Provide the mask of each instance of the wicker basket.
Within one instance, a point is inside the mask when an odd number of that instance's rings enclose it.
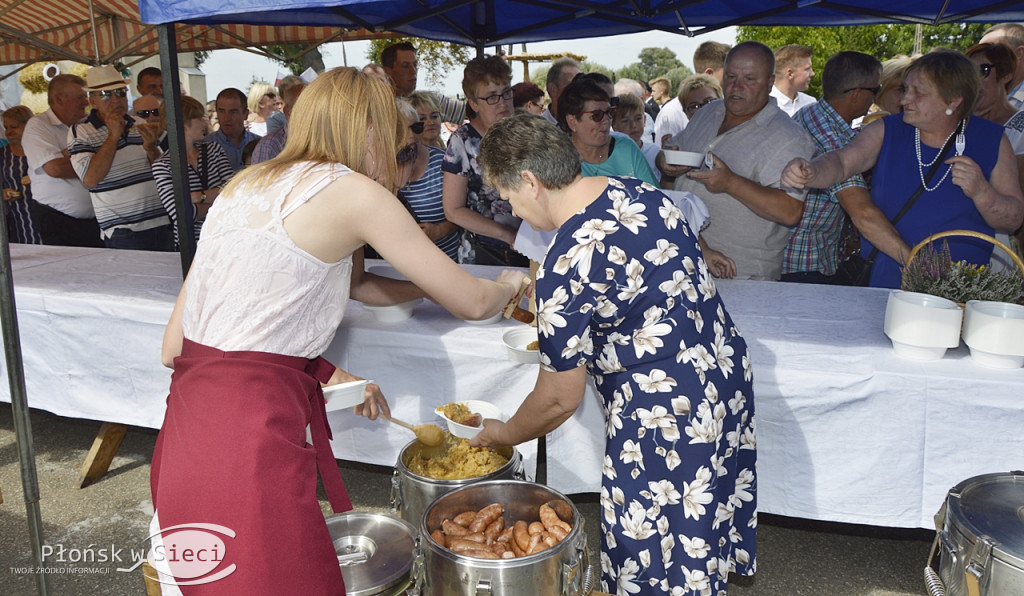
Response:
[[[1018,254],[1005,244],[992,236],[971,230],[957,229],[933,234],[927,237],[913,247],[905,262],[901,284],[901,288],[906,290],[906,268],[921,249],[939,239],[948,237],[961,236],[974,238],[986,241],[1001,249],[1010,256],[1022,275],[1024,275],[1024,262]],[[962,307],[965,304],[959,303]]]

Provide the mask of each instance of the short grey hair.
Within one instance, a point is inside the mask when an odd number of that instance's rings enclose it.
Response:
[[[417,111],[413,104],[405,98],[400,97],[396,97],[395,102],[399,112],[406,120],[414,123],[419,121],[419,116]]]
[[[615,96],[620,96],[628,94],[634,95],[641,98],[643,94],[643,87],[639,82],[633,79],[623,78],[617,81],[614,86],[614,90]]]
[[[562,57],[555,60],[550,67],[546,76],[546,85],[556,84],[557,85],[560,79],[562,71],[567,67],[574,67],[580,70],[580,64],[575,59],[568,57]]]
[[[581,165],[579,153],[568,136],[544,118],[527,113],[516,113],[493,124],[480,142],[480,153],[477,160],[482,170],[485,184],[498,189],[516,190],[521,186],[521,172],[530,171],[547,189],[557,189],[565,187],[581,175]]]

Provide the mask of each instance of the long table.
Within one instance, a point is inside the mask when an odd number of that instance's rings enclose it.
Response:
[[[915,362],[895,356],[882,329],[887,290],[724,280],[717,286],[749,345],[753,359],[757,424],[759,510],[810,519],[899,527],[932,527],[932,518],[952,485],[977,474],[1024,469],[1024,369],[996,370],[974,364],[963,345],[938,362]],[[65,416],[157,428],[162,422],[169,372],[159,364],[160,338],[181,283],[180,262],[175,254],[12,245],[12,260],[30,406]],[[537,367],[510,361],[499,338],[503,331],[520,324],[508,321],[486,326],[466,324],[426,300],[416,308],[415,317],[402,323],[379,323],[358,302],[350,302],[344,321],[326,356],[338,365],[381,384],[398,419],[433,422],[435,406],[452,400],[487,399],[511,414],[533,386]],[[565,493],[599,491],[605,418],[592,388],[577,413],[547,438],[548,484]],[[346,410],[329,413],[337,458],[391,466],[412,435],[382,421],[371,422]],[[530,472],[536,465],[536,447],[531,443],[520,447]],[[476,275],[495,276],[493,268],[468,267]],[[10,401],[5,385],[0,400]]]

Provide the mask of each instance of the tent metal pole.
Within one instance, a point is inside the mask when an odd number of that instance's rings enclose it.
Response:
[[[17,318],[7,225],[4,210],[0,209],[0,295],[0,322],[2,329],[15,431],[33,560],[37,568],[42,568],[45,562],[42,556],[43,539],[39,489],[24,373],[24,369]],[[35,576],[38,595],[44,596],[48,594],[48,574],[38,572]]]
[[[157,25],[161,66],[164,83],[163,94],[168,134],[173,188],[177,213],[177,226],[183,278],[190,268],[195,252],[194,224],[188,204],[190,200],[190,189],[185,186],[189,179],[182,113],[182,105],[180,93],[180,79],[176,47],[174,23]]]

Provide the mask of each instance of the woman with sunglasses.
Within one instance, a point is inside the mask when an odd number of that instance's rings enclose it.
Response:
[[[482,320],[501,311],[526,277],[519,271],[502,272],[496,282],[474,278],[429,242],[393,192],[401,182],[396,156],[407,141],[408,126],[398,113],[390,87],[352,67],[325,71],[301,93],[290,118],[287,143],[279,156],[241,171],[220,194],[209,214],[194,259],[165,332],[162,354],[165,365],[174,368],[165,417],[153,456],[154,542],[162,542],[160,529],[203,521],[235,532],[219,564],[236,570],[210,586],[215,594],[344,594],[344,581],[317,496],[317,469],[334,511],[351,509],[329,442],[321,385],[357,379],[319,357],[332,342],[350,298],[374,305],[396,304],[426,294],[461,318]],[[369,243],[413,283],[363,273],[360,248]],[[377,385],[370,385],[355,413],[373,419],[391,412]],[[165,559],[155,562],[159,570],[187,579],[195,576],[191,566]]]
[[[403,166],[408,181],[398,192],[399,198],[405,203],[422,230],[432,242],[454,261],[458,263],[459,228],[445,219],[443,205],[443,173],[441,169],[445,151],[422,141],[426,130],[426,122],[420,119],[420,112],[414,107],[411,99],[398,98],[396,101],[399,111],[409,124],[409,134],[407,147],[412,146],[417,148],[415,156],[407,155],[401,156],[408,161]]]
[[[477,161],[480,142],[491,125],[513,113],[511,79],[511,69],[501,56],[484,56],[472,59],[465,68],[462,86],[467,98],[468,123],[462,125],[450,137],[442,169],[444,173],[443,203],[446,220],[464,229],[459,254],[459,262],[489,265],[528,266],[528,259],[511,249],[521,220],[513,214],[508,201],[501,198],[497,191],[484,183]]]
[[[657,187],[658,183],[640,148],[625,135],[612,135],[611,125],[616,109],[611,106],[611,98],[606,90],[590,77],[582,76],[573,80],[565,89],[559,98],[558,107],[559,124],[569,135],[580,156],[583,176],[625,176],[637,178]]]
[[[276,109],[277,90],[267,82],[259,81],[253,83],[250,88],[247,97],[250,114],[248,121],[248,130],[261,137],[267,135],[267,120]]]
[[[902,264],[891,247],[902,241],[911,247],[935,233],[961,228],[991,235],[996,231],[1012,231],[1020,227],[1024,213],[1024,203],[1014,153],[999,124],[972,116],[982,82],[977,64],[960,53],[948,50],[934,50],[912,62],[904,79],[903,113],[888,115],[864,127],[848,145],[809,161],[797,158],[785,166],[781,178],[782,186],[794,188],[825,188],[872,168],[871,201],[882,213],[877,214],[891,221],[916,196],[916,201],[893,226],[893,230],[874,244],[861,235],[861,253],[870,254],[878,246],[868,285],[875,287],[900,288]],[[993,244],[972,239],[954,238],[948,242],[953,260],[982,265],[990,263]]]
[[[964,53],[978,65],[982,79],[981,88],[974,111],[974,115],[991,120],[1004,126],[1004,132],[1009,140],[1016,159],[1020,184],[1024,189],[1024,111],[1019,111],[1009,102],[1008,93],[1017,65],[1017,57],[1010,47],[1002,43],[986,43],[972,46]],[[1008,245],[1020,255],[1024,234],[1024,228],[1015,234],[996,233],[996,238]],[[1002,251],[994,251],[992,264],[999,270],[1012,265]]]
[[[423,131],[420,137],[420,142],[425,145],[440,148],[442,152],[446,149],[446,145],[441,135],[442,118],[435,94],[430,92],[422,91],[413,91],[407,98],[418,114],[418,119],[423,125]]]

